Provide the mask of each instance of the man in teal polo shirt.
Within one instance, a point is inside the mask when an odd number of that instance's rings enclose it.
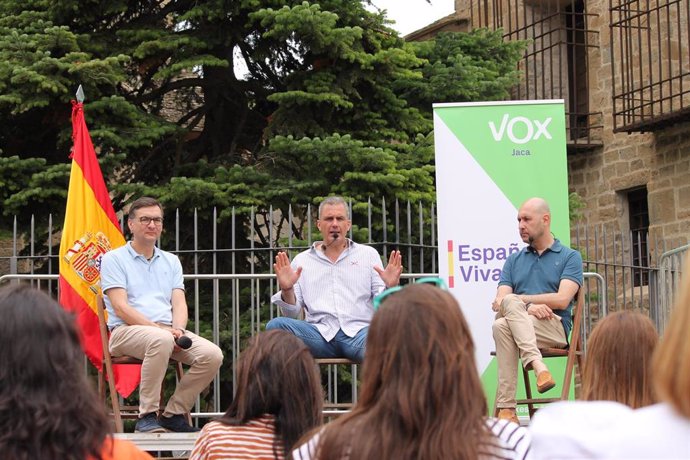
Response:
[[[517,367],[519,358],[526,369],[533,369],[537,378],[537,388],[540,393],[547,391],[556,385],[538,349],[545,347],[564,348],[568,345],[567,337],[572,326],[572,313],[573,299],[583,281],[582,260],[580,253],[563,245],[550,232],[551,216],[548,203],[540,198],[531,198],[520,207],[518,215],[520,237],[528,246],[510,256],[504,264],[492,309],[497,312],[493,327],[493,335],[496,345],[496,356],[498,364],[498,386],[496,406],[499,410],[498,417],[518,422],[516,411]]]

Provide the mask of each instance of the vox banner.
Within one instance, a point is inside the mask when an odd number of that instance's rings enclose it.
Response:
[[[569,245],[568,196],[564,100],[527,101],[433,104],[438,218],[439,273],[458,300],[471,328],[476,346],[476,361],[492,408],[496,385],[496,370],[491,353],[495,348],[492,333],[492,325],[495,314],[491,309],[502,267],[507,256],[525,246],[518,233],[517,213],[520,206],[527,199],[536,196],[546,199],[550,204],[552,216],[552,232],[564,245]],[[558,380],[558,369],[550,361],[549,366]],[[553,394],[559,394],[561,390],[558,384]]]

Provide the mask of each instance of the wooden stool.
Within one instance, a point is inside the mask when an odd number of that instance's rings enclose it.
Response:
[[[572,311],[573,323],[568,348],[547,348],[539,349],[543,359],[554,358],[566,358],[566,367],[561,385],[561,394],[557,397],[545,397],[541,398],[533,396],[529,370],[522,367],[523,381],[526,398],[516,400],[516,406],[525,405],[528,407],[528,412],[531,419],[537,409],[536,405],[545,404],[558,401],[563,401],[568,399],[570,391],[570,387],[574,372],[575,363],[577,362],[578,368],[582,370],[583,358],[581,330],[584,313],[584,294],[581,288],[576,294],[577,301]],[[499,409],[494,401],[494,416],[497,416]],[[490,354],[495,357],[495,351]]]
[[[354,405],[357,401],[357,372],[359,363],[353,361],[346,358],[319,358],[315,360],[318,366],[327,366],[327,372],[328,378],[327,387],[326,402],[324,405],[324,409],[328,410],[341,411],[345,412],[351,410]],[[352,402],[343,403],[339,402],[338,398],[337,385],[338,365],[350,365],[352,374]]]
[[[116,433],[122,433],[124,430],[122,418],[135,419],[139,417],[138,406],[121,406],[115,386],[113,368],[113,364],[122,365],[142,365],[142,360],[130,356],[112,357],[109,351],[109,336],[105,316],[105,307],[102,296],[98,294],[97,299],[97,306],[101,339],[103,352],[103,356],[98,378],[98,388],[101,399],[106,403],[106,380],[110,397],[112,410],[112,414],[114,421],[114,428]],[[171,358],[169,362],[175,369],[177,382],[183,377],[183,370],[182,363]],[[162,382],[159,409],[162,413],[164,406],[164,382]],[[191,416],[188,412],[186,415],[187,422],[191,425]]]

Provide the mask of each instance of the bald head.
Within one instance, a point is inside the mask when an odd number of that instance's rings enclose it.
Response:
[[[523,203],[519,210],[518,215],[519,230],[522,240],[538,250],[541,250],[552,245],[553,239],[550,230],[550,223],[551,217],[549,205],[544,199],[537,197],[529,199]]]
[[[527,200],[521,205],[520,209],[530,209],[531,211],[540,215],[550,214],[550,208],[547,202],[542,198],[534,197]]]

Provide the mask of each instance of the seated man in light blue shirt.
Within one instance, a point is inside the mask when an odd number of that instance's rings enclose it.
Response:
[[[143,197],[132,202],[127,222],[133,238],[126,245],[106,253],[101,261],[101,283],[108,314],[108,326],[111,332],[109,345],[112,356],[131,356],[143,360],[139,390],[139,418],[135,427],[135,432],[159,432],[163,431],[186,432],[199,431],[187,423],[184,414],[189,412],[199,394],[214,378],[223,360],[222,352],[215,344],[186,330],[188,314],[183,281],[182,267],[177,256],[157,248],[155,244],[163,230],[163,210],[159,202],[153,198]],[[192,367],[180,380],[165,408],[159,407],[161,385],[171,357]],[[178,346],[178,339],[184,335],[192,342],[184,349]],[[159,418],[158,410],[163,411]]]
[[[274,267],[280,290],[270,300],[280,307],[283,317],[274,318],[267,324],[266,329],[284,329],[296,335],[308,346],[315,358],[328,358],[343,357],[360,363],[364,356],[367,331],[373,312],[373,298],[387,287],[397,286],[403,267],[399,250],[392,252],[385,270],[380,267],[381,263],[379,255],[373,248],[355,243],[346,237],[351,225],[347,204],[341,197],[329,197],[320,204],[317,225],[323,236],[323,241],[315,242],[311,248],[297,255],[292,263],[284,252],[278,253]],[[305,315],[305,321],[296,319],[303,308]]]

